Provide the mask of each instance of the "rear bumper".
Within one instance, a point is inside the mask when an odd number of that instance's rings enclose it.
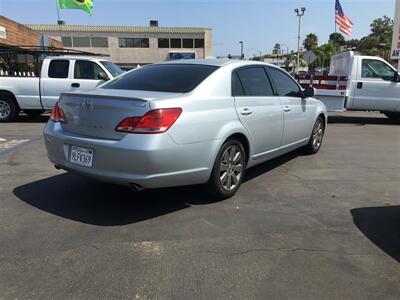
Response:
[[[219,147],[219,140],[193,144],[177,144],[168,134],[148,135],[126,135],[122,140],[109,140],[78,136],[64,131],[58,123],[49,122],[44,129],[44,139],[50,161],[62,169],[107,182],[124,185],[135,184],[145,188],[154,188],[198,184],[205,183],[209,178],[215,157]],[[69,162],[71,145],[94,149],[93,165],[91,168],[77,165]]]

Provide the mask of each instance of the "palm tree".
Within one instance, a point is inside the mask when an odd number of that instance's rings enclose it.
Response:
[[[318,38],[316,34],[312,33],[311,33],[307,35],[305,40],[303,41],[303,45],[306,50],[311,50],[317,47],[318,45]]]

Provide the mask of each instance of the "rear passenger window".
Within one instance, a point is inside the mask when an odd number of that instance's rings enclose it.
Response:
[[[243,88],[245,96],[272,96],[274,95],[271,84],[263,67],[251,67],[247,68],[238,70],[237,73]]]
[[[238,76],[236,72],[235,71],[232,75],[232,96],[242,96],[244,95],[244,91],[242,85]]]
[[[272,79],[275,85],[275,87],[279,96],[298,97],[300,97],[300,89],[296,82],[293,79],[283,72],[277,69],[273,68],[269,68],[269,71]]]
[[[49,65],[48,76],[48,77],[53,78],[68,78],[69,68],[69,61],[67,60],[52,60]]]

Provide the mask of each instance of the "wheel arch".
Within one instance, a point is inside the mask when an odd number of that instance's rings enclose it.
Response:
[[[230,139],[235,139],[239,140],[242,144],[244,148],[245,152],[246,161],[246,165],[247,165],[250,157],[250,143],[246,135],[240,132],[236,132],[227,137],[224,141],[224,143]]]
[[[19,110],[20,108],[20,107],[16,97],[13,92],[12,92],[8,90],[1,90],[0,88],[0,96],[7,96],[11,98],[15,103],[18,108]]]

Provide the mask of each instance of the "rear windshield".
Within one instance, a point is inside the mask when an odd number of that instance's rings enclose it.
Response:
[[[178,93],[187,93],[191,91],[201,83],[206,78],[219,67],[214,66],[189,64],[159,64],[157,65],[149,65],[135,70],[125,74],[101,87],[107,89],[139,90]]]

